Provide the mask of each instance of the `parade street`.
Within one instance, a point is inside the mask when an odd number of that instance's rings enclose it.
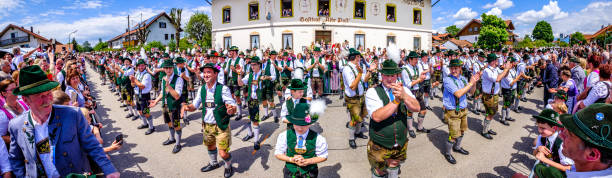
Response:
[[[541,101],[542,89],[538,87],[528,98],[528,102],[521,102],[521,113],[510,112],[512,117],[517,120],[507,127],[497,122],[492,122],[492,129],[499,133],[493,140],[487,140],[478,133],[482,126],[482,115],[468,114],[469,129],[466,133],[463,147],[471,153],[467,156],[456,153],[457,165],[450,165],[440,153],[448,136],[448,129],[441,117],[441,101],[437,97],[431,104],[434,112],[428,111],[424,126],[433,130],[428,134],[419,133],[415,139],[410,139],[408,146],[407,161],[401,165],[401,177],[411,177],[408,175],[420,175],[420,177],[489,177],[510,177],[516,172],[528,175],[534,163],[532,148],[537,129],[533,117],[540,109],[536,103]],[[159,105],[151,109],[157,131],[149,136],[144,135],[145,130],[137,130],[142,121],[124,118],[127,113],[121,108],[116,96],[108,91],[108,85],[100,85],[99,75],[88,67],[88,77],[92,91],[100,104],[97,111],[104,125],[102,132],[106,147],[120,133],[124,135],[125,141],[123,148],[110,154],[111,159],[123,177],[223,177],[223,168],[206,173],[200,172],[200,168],[206,165],[209,160],[203,141],[201,127],[201,112],[189,113],[190,124],[184,127],[183,150],[176,154],[172,153],[172,146],[162,146],[162,142],[168,138],[167,127],[161,118],[161,109]],[[358,149],[351,149],[348,144],[346,123],[349,118],[346,110],[338,96],[328,96],[328,104],[325,114],[312,128],[323,135],[329,144],[329,159],[319,165],[319,176],[324,177],[367,177],[370,173],[366,150],[367,139],[357,139]],[[260,151],[253,153],[253,143],[240,141],[246,133],[247,118],[237,121],[231,118],[232,137],[231,151],[235,170],[235,177],[282,177],[282,169],[285,163],[276,159],[274,155],[274,147],[278,134],[286,129],[285,124],[278,124],[269,119],[261,122],[262,137],[267,137]]]

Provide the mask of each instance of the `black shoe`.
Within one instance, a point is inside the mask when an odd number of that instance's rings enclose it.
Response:
[[[242,115],[239,115],[235,117],[235,121],[238,121],[242,119]]]
[[[522,110],[522,107],[520,106],[517,107],[518,110]]]
[[[139,127],[136,128],[141,129],[148,128],[148,125],[142,124],[144,125],[140,125]]]
[[[153,129],[148,129],[145,133],[145,135],[149,135],[154,132],[155,132],[155,128],[151,128]]]
[[[505,120],[500,120],[499,122],[503,124],[504,125],[509,126],[510,124]]]
[[[510,117],[507,117],[506,120],[509,121],[514,121],[516,120]]]
[[[173,148],[172,153],[178,153],[181,149],[181,145],[177,144],[176,146],[175,144],[174,150]]]
[[[494,138],[488,133],[483,133],[485,134],[481,134],[482,136],[490,140]]]
[[[126,108],[125,107],[124,111],[128,111],[130,109]],[[127,117],[125,118],[130,118],[128,117]],[[132,116],[133,116],[133,115],[132,114]]]
[[[345,127],[348,128],[349,128],[349,122],[347,122]]]
[[[466,150],[462,148],[456,149],[457,148],[453,148],[453,151],[456,152],[457,152],[464,155],[469,155],[469,152]]]
[[[209,164],[201,168],[201,172],[207,172],[211,171],[220,167],[220,164],[219,163],[215,164],[210,164],[209,162]]]
[[[257,140],[254,144],[253,148],[255,149],[253,150],[259,150],[260,148],[260,142],[258,141]]]
[[[451,154],[446,153],[445,155],[444,153],[444,156],[447,161],[452,164],[456,164],[456,160],[454,158]]]
[[[279,118],[277,117],[275,117],[274,120],[275,123],[278,123],[279,122]]]
[[[166,141],[161,144],[164,145],[169,145],[174,143],[177,141],[168,139]]]
[[[349,140],[349,145],[352,149],[356,149],[357,147],[355,141],[356,140]]]
[[[119,96],[119,93],[115,93],[115,96]]]
[[[488,133],[492,135],[497,135],[497,133],[495,131],[491,130],[489,130]]]
[[[432,108],[428,106],[426,106],[427,111],[428,110],[432,110]]]
[[[479,111],[475,111],[474,114],[479,115],[480,115],[480,112]]]
[[[415,132],[411,130],[408,131],[410,137],[415,138],[416,136]]]
[[[520,101],[525,102],[528,100],[524,98],[523,98],[521,99],[520,100]],[[529,93],[529,92],[528,91],[528,93]]]
[[[189,120],[186,116],[183,120],[185,124],[185,125],[189,125]]]
[[[422,133],[430,133],[430,130],[428,129],[422,128],[424,129],[418,129],[415,131]]]
[[[132,121],[136,120],[140,117],[137,116],[133,116]]]
[[[242,141],[247,141],[254,137],[253,135],[248,135],[244,137],[243,137]]]
[[[131,114],[126,115],[125,118],[129,118],[134,116],[134,115],[130,113]],[[127,112],[127,109],[126,110]]]
[[[234,172],[232,167],[230,165],[230,168],[226,168],[224,171],[224,177],[227,178],[231,177],[232,176]]]
[[[363,132],[362,132],[358,134],[354,134],[355,137],[358,138],[364,139],[368,139],[368,135],[367,137],[364,133],[363,135]]]
[[[118,99],[117,100],[117,101],[121,101],[121,98],[120,98]],[[121,107],[125,107],[125,105],[121,105],[123,106],[119,106]]]
[[[514,111],[516,113],[520,112],[517,110],[519,109],[514,108],[514,109],[511,110]]]

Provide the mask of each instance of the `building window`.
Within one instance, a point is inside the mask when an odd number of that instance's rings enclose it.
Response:
[[[229,49],[231,45],[231,36],[229,37],[224,37],[224,49]]]
[[[329,17],[330,15],[330,0],[318,0],[318,16]]]
[[[174,40],[174,34],[171,34],[171,40]]]
[[[387,4],[386,9],[386,21],[389,22],[396,22],[396,8],[395,4]]]
[[[259,35],[251,35],[250,38],[250,45],[251,43],[250,48],[253,49],[255,48],[259,49],[260,45],[260,40]]]
[[[166,23],[164,22],[159,22],[159,28],[166,28]]]
[[[224,7],[222,11],[223,23],[230,23],[231,21],[231,7],[227,6],[225,7]]]
[[[255,2],[249,4],[249,19],[250,21],[254,20],[258,20],[259,18],[259,3]]]
[[[395,40],[395,36],[387,36],[387,46],[389,46],[391,44],[395,44],[396,43]]]
[[[293,49],[293,35],[291,34],[283,34],[282,37],[283,49]]]
[[[165,34],[165,40],[168,40],[169,36],[168,34]]]
[[[414,37],[414,41],[413,39],[414,43],[413,50],[420,50],[421,48],[421,38],[419,37]]]
[[[281,4],[281,17],[284,18],[289,17],[293,17],[293,5],[292,0],[280,0]]]
[[[413,24],[416,24],[421,25],[422,23],[421,14],[421,10],[419,9],[413,9]]]
[[[357,19],[365,19],[366,15],[366,5],[364,0],[355,0],[354,11],[354,18]]]
[[[17,33],[13,32],[15,33],[11,33],[11,38],[16,38],[17,37]]]
[[[472,32],[472,28],[468,28],[468,31],[471,32]]]
[[[355,34],[355,45],[354,45],[358,50],[362,50],[361,49],[365,48],[365,34]]]

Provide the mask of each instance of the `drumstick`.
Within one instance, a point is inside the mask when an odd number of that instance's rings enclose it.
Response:
[[[267,134],[262,141],[261,141],[259,145],[261,146],[266,140],[268,137],[269,139],[270,134]],[[253,150],[252,153],[253,156],[257,151],[258,150]]]

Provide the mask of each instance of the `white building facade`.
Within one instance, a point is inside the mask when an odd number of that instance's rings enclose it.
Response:
[[[146,43],[157,41],[161,42],[164,45],[168,45],[169,42],[175,42],[175,35],[177,30],[171,21],[169,16],[164,12],[145,20],[142,22],[146,29],[150,31],[147,38]],[[120,49],[127,45],[131,45],[138,44],[137,32],[139,24],[137,24],[131,28],[129,33],[127,32],[117,36],[112,39],[108,41],[109,47],[115,49]]]
[[[10,23],[5,29],[0,32],[0,48],[4,48],[7,49],[16,47],[25,48],[35,48],[41,45],[45,46],[50,45],[52,41],[37,34],[33,32],[33,28],[31,26],[29,30],[22,27],[17,26]]]
[[[227,48],[234,45],[241,49],[260,48],[283,49],[290,48],[300,52],[306,47],[310,46],[314,41],[330,43],[341,43],[347,40],[350,47],[359,48],[385,47],[394,42],[401,49],[415,50],[420,49],[427,50],[431,49],[432,27],[431,0],[276,0],[212,0],[212,43],[214,48]]]

